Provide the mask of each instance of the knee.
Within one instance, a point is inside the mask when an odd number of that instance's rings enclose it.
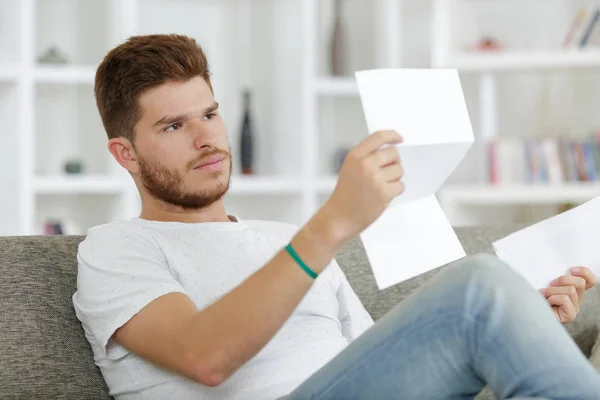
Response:
[[[445,279],[452,288],[460,292],[462,296],[466,314],[473,315],[487,314],[486,318],[491,318],[492,309],[507,307],[512,308],[519,306],[512,303],[534,292],[527,282],[507,264],[493,255],[485,254],[480,254],[463,258],[452,265],[449,269]],[[518,296],[513,295],[518,292]]]
[[[451,273],[466,283],[475,281],[486,286],[496,287],[501,286],[513,287],[515,285],[520,285],[524,283],[524,279],[507,264],[495,256],[488,254],[478,254],[461,259],[451,266]]]

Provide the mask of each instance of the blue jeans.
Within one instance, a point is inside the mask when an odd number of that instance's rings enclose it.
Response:
[[[572,400],[600,400],[600,377],[562,326],[555,318],[543,296],[533,289],[504,263],[493,256],[479,255],[460,260],[398,305],[329,363],[317,372],[285,399],[372,399],[376,400],[397,399],[411,400],[444,399],[472,399],[487,383],[500,399],[525,397]]]

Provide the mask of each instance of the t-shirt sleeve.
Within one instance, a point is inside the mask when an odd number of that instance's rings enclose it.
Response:
[[[366,310],[350,285],[344,273],[335,260],[330,264],[337,286],[337,296],[339,307],[339,319],[341,324],[343,336],[350,342],[353,341],[374,324],[372,317]]]
[[[122,356],[123,350],[118,351],[119,346],[115,346],[111,338],[115,331],[122,326],[152,301],[166,294],[174,292],[186,293],[184,289],[171,273],[168,264],[157,243],[149,236],[114,228],[107,227],[89,231],[87,238],[78,246],[78,264],[77,290],[73,297],[73,302],[76,313],[84,328],[89,339],[94,340],[104,355],[112,359]]]

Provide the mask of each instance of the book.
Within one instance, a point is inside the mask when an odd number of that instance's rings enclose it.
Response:
[[[585,165],[583,147],[581,143],[573,143],[572,146],[574,154],[575,164],[577,172],[578,180],[583,181],[588,181],[588,177]]]
[[[573,44],[576,36],[580,31],[583,24],[588,14],[588,10],[582,7],[578,11],[576,15],[571,23],[563,42],[563,47],[566,48]]]
[[[498,163],[497,156],[497,148],[498,144],[496,140],[492,140],[489,144],[488,155],[489,164],[488,167],[488,179],[490,183],[494,184],[498,184],[499,182],[497,167]]]
[[[596,28],[600,17],[600,9],[597,8],[593,13],[591,18],[586,26],[579,44],[581,48],[585,47],[588,43],[593,32]]]
[[[565,182],[592,181],[600,181],[600,137],[594,136],[578,140],[571,140],[551,138],[531,139],[504,137],[495,138],[490,145],[489,152],[489,182],[493,184],[538,183],[559,184]]]
[[[543,150],[544,156],[547,172],[547,182],[552,183],[560,183],[564,181],[563,174],[563,170],[561,165],[558,147],[558,143],[556,140],[549,138],[545,138],[541,143]]]
[[[584,163],[587,177],[589,181],[597,181],[597,168],[595,160],[594,151],[590,142],[588,141],[583,143],[582,144],[583,151],[584,157]]]

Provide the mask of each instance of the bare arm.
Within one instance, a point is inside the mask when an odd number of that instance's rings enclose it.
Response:
[[[188,297],[179,293],[168,294],[157,299],[143,309],[112,336],[114,340],[129,350],[150,361],[179,373],[205,385],[215,386],[220,384],[261,350],[285,323],[314,282],[283,249],[268,263],[239,286],[209,307],[200,311]],[[402,173],[397,150],[393,147],[379,150],[382,145],[401,141],[399,135],[391,131],[383,131],[370,136],[352,150],[344,163],[336,189],[329,200],[297,234],[292,240],[292,245],[305,263],[318,273],[324,270],[344,244],[371,224],[383,211],[392,199],[403,191]]]

